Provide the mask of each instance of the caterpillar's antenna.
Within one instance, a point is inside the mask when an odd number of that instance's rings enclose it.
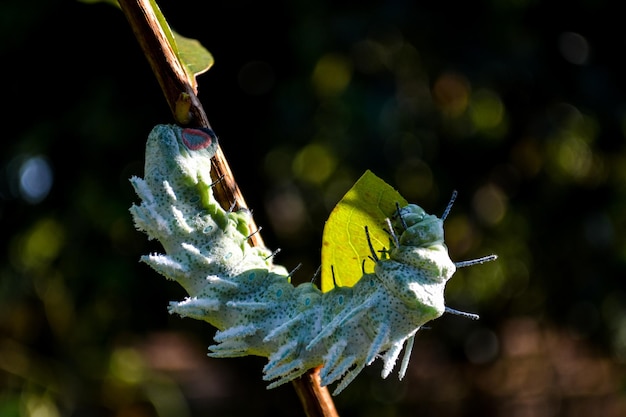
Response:
[[[445,307],[445,312],[450,314],[457,315],[468,318],[473,320],[477,320],[480,318],[479,315],[472,313],[465,312],[457,310],[447,307]]]
[[[395,203],[396,209],[396,214],[399,218],[402,226],[405,231],[409,228],[408,227],[402,216],[400,206],[398,202]]]
[[[457,197],[458,193],[456,190],[454,190],[450,199],[441,217],[441,220],[444,221],[447,217],[448,216]]]
[[[376,262],[380,261],[373,247],[369,233],[368,227],[366,226],[364,226],[365,230],[365,232],[369,248],[370,248],[371,254],[372,259]]]
[[[337,285],[335,277],[334,269],[334,265],[331,265],[331,271],[333,282],[333,286],[336,287],[337,287]]]
[[[362,273],[364,274],[366,273],[365,270],[365,261],[366,261],[364,258],[361,265],[362,269]]]
[[[461,268],[469,266],[477,265],[496,260],[498,256],[494,254],[486,256],[480,258],[469,260],[457,262],[454,263],[456,267],[457,268]]]
[[[389,228],[389,233],[392,237],[397,248],[398,247],[401,245],[398,238],[393,227],[391,222],[389,218],[386,218],[385,220]]]

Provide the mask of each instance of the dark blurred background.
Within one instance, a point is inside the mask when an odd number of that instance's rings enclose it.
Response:
[[[407,0],[342,2],[296,0],[288,2],[170,0],[159,3],[174,30],[201,41],[215,56],[215,67],[199,78],[200,97],[268,246],[283,249],[276,261],[290,268],[303,264],[294,281],[310,281],[318,265],[323,224],[334,204],[366,169],[370,169],[429,212],[441,214],[454,188],[460,195],[445,227],[452,259],[462,260],[497,252],[499,261],[458,271],[446,288],[449,306],[481,314],[480,322],[445,315],[418,335],[407,378],[380,380],[380,364],[369,367],[336,401],[341,416],[626,416],[626,167],[625,28],[619,2],[510,0],[416,2]],[[261,376],[264,358],[214,360],[205,356],[215,330],[205,323],[168,315],[167,302],[184,298],[183,290],[137,261],[141,255],[160,248],[134,230],[127,208],[137,200],[127,179],[142,172],[144,141],[153,124],[172,122],[166,103],[121,11],[107,5],[55,0],[3,0],[0,4],[0,48],[3,101],[0,164],[0,416],[165,416],[300,416],[304,414],[290,385],[266,392]]]

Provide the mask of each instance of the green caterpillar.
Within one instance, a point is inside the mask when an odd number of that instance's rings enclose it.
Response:
[[[187,129],[169,125],[157,125],[150,134],[147,142],[144,180],[134,176],[130,181],[142,202],[130,208],[137,228],[162,244],[166,254],[150,254],[140,258],[161,274],[178,282],[190,294],[184,301],[170,303],[170,312],[206,321],[218,329],[214,337],[216,344],[209,347],[211,357],[236,357],[254,354],[268,358],[263,377],[272,388],[299,377],[311,368],[322,366],[320,373],[322,386],[338,382],[333,394],[341,392],[364,368],[378,358],[383,360],[383,379],[391,373],[402,350],[406,347],[399,373],[401,379],[406,371],[415,333],[426,323],[447,312],[476,316],[447,308],[444,303],[444,286],[457,267],[492,260],[494,256],[457,264],[451,261],[444,243],[443,220],[427,213],[418,206],[410,204],[400,208],[390,223],[390,241],[394,247],[379,256],[371,249],[375,264],[374,273],[365,273],[353,287],[337,287],[323,294],[312,282],[293,287],[288,273],[283,267],[272,264],[272,252],[264,247],[253,247],[248,244],[250,211],[225,211],[214,199],[210,174],[211,160],[217,147],[217,138],[209,129]]]

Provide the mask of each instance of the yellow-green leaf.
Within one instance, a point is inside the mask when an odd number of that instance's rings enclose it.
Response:
[[[329,291],[336,286],[353,286],[363,275],[362,264],[369,256],[370,252],[364,228],[367,225],[373,247],[378,250],[384,247],[389,248],[389,234],[383,229],[386,228],[385,219],[392,216],[396,209],[396,202],[402,207],[408,203],[395,189],[368,170],[362,176],[337,204],[331,213],[326,223],[323,231],[321,284],[323,293]],[[371,273],[373,264],[366,262],[366,270]]]

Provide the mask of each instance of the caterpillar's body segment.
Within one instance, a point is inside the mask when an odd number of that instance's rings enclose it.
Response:
[[[443,221],[415,205],[402,207],[391,225],[398,234],[400,245],[384,253],[375,265],[374,273],[365,274],[353,287],[338,287],[324,294],[311,283],[292,286],[286,269],[271,264],[271,251],[263,247],[251,247],[248,242],[247,211],[224,211],[212,196],[210,170],[216,144],[214,135],[170,125],[157,125],[148,137],[144,180],[134,176],[131,181],[142,202],[130,209],[137,227],[162,244],[166,253],[146,255],[141,259],[158,272],[182,285],[189,295],[184,301],[171,303],[170,312],[206,321],[218,329],[208,355],[216,357],[259,355],[269,358],[263,376],[274,387],[294,379],[310,369],[321,365],[322,386],[339,381],[335,394],[344,389],[364,367],[379,357],[384,361],[383,378],[391,372],[406,343],[408,348],[400,370],[400,378],[406,370],[414,335],[421,326],[445,313],[444,286],[456,269],[443,242]]]

